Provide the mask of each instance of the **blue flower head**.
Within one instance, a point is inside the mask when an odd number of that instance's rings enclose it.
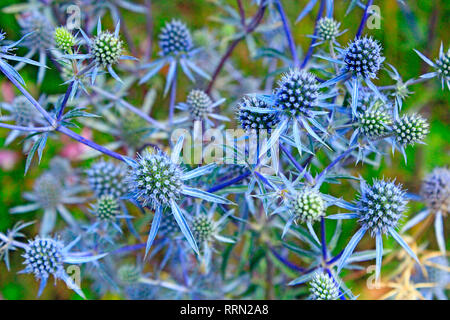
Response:
[[[25,37],[25,35],[29,34],[23,42],[23,45],[32,50],[45,50],[53,48],[55,46],[54,37],[54,29],[52,24],[45,15],[42,14],[37,11],[32,11],[34,12],[25,14],[19,19],[19,23],[22,29],[22,33]]]
[[[406,201],[405,193],[400,186],[391,181],[379,180],[374,180],[373,185],[371,186],[364,184],[362,185],[360,197],[357,205],[360,217],[359,221],[361,225],[367,228],[371,231],[372,236],[378,233],[386,234],[389,228],[397,228],[399,219],[402,217],[406,209],[407,199]]]
[[[191,117],[195,120],[201,120],[209,113],[209,109],[212,104],[212,101],[208,94],[202,90],[195,90],[190,91],[187,97],[186,103],[187,103]]]
[[[392,120],[389,114],[385,111],[381,111],[377,109],[370,109],[357,114],[358,125],[361,131],[367,138],[372,139],[380,138],[388,135],[390,131],[389,126],[392,124]]]
[[[164,153],[160,151],[149,152],[147,149],[143,154],[138,157],[137,166],[131,169],[128,179],[130,189],[137,200],[141,202],[143,206],[150,206],[154,208],[161,205],[166,206],[170,205],[170,200],[179,200],[183,184],[181,179],[182,173],[180,166],[172,162],[170,158]]]
[[[111,161],[101,161],[92,165],[92,167],[86,171],[87,177],[88,182],[91,188],[94,192],[97,197],[100,197],[104,195],[110,195],[116,198],[120,198],[128,192],[128,186],[125,180],[126,174],[127,173],[126,169],[123,165],[115,163]]]
[[[429,208],[436,212],[441,212],[444,216],[449,212],[450,208],[450,169],[441,167],[440,168],[436,168],[430,173],[426,176],[422,183],[421,189],[420,193]]]
[[[180,53],[184,53],[189,52],[192,48],[192,42],[191,35],[186,25],[182,22],[178,20],[172,20],[171,22],[167,22],[165,26],[161,31],[159,38],[159,44],[163,55],[176,55]]]
[[[405,115],[395,121],[393,125],[393,130],[395,134],[395,138],[398,143],[402,146],[412,145],[417,142],[421,142],[426,136],[429,132],[429,124],[421,115],[417,114],[411,114],[409,115]]]
[[[350,42],[344,52],[344,63],[345,61],[344,71],[352,73],[352,75],[364,78],[375,78],[378,71],[379,70],[384,59],[381,55],[382,48],[378,41],[366,36],[362,38],[357,38]]]
[[[322,40],[325,41],[334,41],[336,38],[340,33],[339,31],[340,23],[331,18],[325,17],[320,19],[317,23],[317,37]]]
[[[283,75],[282,79],[279,81],[276,93],[276,105],[280,107],[286,113],[291,116],[305,115],[310,116],[312,108],[317,106],[318,102],[319,89],[319,85],[314,75],[313,74],[296,68],[291,70]]]
[[[269,134],[279,121],[279,116],[275,113],[266,113],[268,114],[253,112],[247,109],[250,108],[256,108],[263,109],[268,108],[267,103],[261,100],[259,100],[253,97],[251,98],[245,98],[237,105],[237,117],[240,123],[242,128],[247,132],[254,130],[266,130]]]
[[[92,40],[90,49],[95,60],[97,64],[105,68],[111,65],[117,64],[123,52],[123,44],[118,35],[110,33],[109,31],[104,31],[99,34]]]
[[[438,59],[435,60],[436,71],[438,72],[439,79],[440,77],[442,81],[442,82],[446,82],[449,83],[450,81],[450,47],[445,54],[441,48],[441,51]]]
[[[293,198],[288,200],[288,206],[291,212],[294,216],[296,220],[299,220],[303,223],[312,223],[318,221],[321,217],[325,215],[326,204],[319,192],[309,187],[305,187],[296,194]]]

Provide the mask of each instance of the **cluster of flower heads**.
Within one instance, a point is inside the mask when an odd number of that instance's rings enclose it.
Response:
[[[32,223],[18,224],[0,236],[0,256],[9,268],[9,254],[19,249],[24,250],[24,273],[33,274],[40,283],[39,296],[51,276],[62,281],[84,298],[81,288],[66,272],[64,264],[84,264],[94,291],[101,295],[111,291],[132,299],[261,298],[254,275],[263,272],[279,285],[309,285],[304,298],[316,300],[356,299],[341,277],[361,267],[360,262],[375,260],[377,281],[381,276],[382,260],[387,253],[383,246],[383,238],[393,238],[396,243],[391,251],[412,261],[417,273],[408,280],[437,282],[424,296],[443,298],[448,279],[444,222],[450,207],[450,176],[448,168],[437,168],[425,176],[418,195],[390,178],[373,179],[371,183],[357,174],[353,164],[378,165],[384,156],[390,161],[389,149],[400,150],[406,160],[406,147],[424,143],[431,127],[423,115],[402,111],[402,103],[411,93],[409,86],[436,77],[450,89],[450,49],[445,53],[442,44],[438,57],[433,61],[416,51],[433,70],[417,79],[403,80],[393,66],[388,73],[396,83],[390,86],[378,86],[373,83],[384,70],[383,48],[381,42],[360,32],[344,47],[339,42],[341,22],[333,17],[333,1],[326,1],[326,15],[317,19],[310,47],[300,63],[280,2],[256,1],[259,8],[252,21],[230,7],[225,7],[226,16],[215,19],[232,27],[221,31],[201,30],[193,34],[181,20],[167,21],[157,34],[159,57],[153,60],[151,50],[142,55],[131,37],[119,10],[128,9],[136,13],[152,12],[147,8],[124,1],[109,1],[105,4],[85,0],[84,27],[74,29],[58,25],[45,3],[25,5],[18,16],[23,38],[15,43],[5,42],[5,34],[0,32],[0,71],[24,94],[0,105],[8,114],[0,116],[0,126],[12,130],[6,141],[10,145],[18,136],[25,136],[23,150],[27,153],[26,172],[32,164],[35,153],[41,161],[47,142],[63,133],[94,150],[75,151],[78,162],[102,155],[103,160],[94,160],[86,170],[73,169],[70,161],[59,157],[51,160],[48,169],[35,179],[32,191],[22,194],[29,203],[10,209],[13,214],[37,211],[40,235],[25,243],[23,230]],[[232,112],[245,135],[233,138],[233,142],[250,141],[250,133],[268,132],[269,138],[261,148],[256,162],[192,164],[183,156],[190,154],[187,136],[174,137],[179,125],[191,128],[226,130]],[[23,86],[24,81],[18,72],[26,63],[39,67],[38,83],[42,82],[45,70],[53,65],[60,70],[66,94],[44,96],[36,102]],[[433,216],[439,256],[423,269],[417,247],[405,232]],[[267,73],[264,81],[243,72],[229,59],[236,44],[245,38],[251,57],[260,58]],[[121,140],[102,146],[70,130],[80,124]],[[359,194],[351,202],[334,193],[333,184],[345,184],[356,188],[359,179]],[[356,231],[345,242],[340,240],[343,219],[354,219]],[[220,149],[233,151],[233,159],[245,158],[251,146],[239,150],[227,143],[216,145],[215,156]],[[101,20],[106,8],[112,13],[115,31],[102,30]],[[354,251],[366,233],[374,238],[374,250]],[[155,77],[162,70],[165,77],[162,99],[170,92],[167,109],[159,97],[160,82]],[[408,202],[417,200],[425,204],[423,211],[408,215]],[[291,253],[300,255],[309,266],[304,268],[291,261]],[[24,58],[11,53],[19,44],[30,50]],[[286,283],[285,268],[301,273],[298,278]],[[298,21],[310,12],[317,1],[312,0],[303,10]],[[333,237],[327,236],[329,220],[337,220]],[[145,97],[141,108],[132,105],[133,95]],[[194,85],[188,89],[178,86],[185,75]],[[285,289],[280,298],[297,298],[297,294]],[[278,269],[261,262],[276,258]],[[268,48],[255,50],[261,39]],[[167,111],[167,122],[159,117],[160,111]],[[261,157],[270,150],[270,164]],[[279,147],[281,158],[276,157],[275,147]],[[266,9],[271,19],[263,20]],[[158,117],[151,115],[157,105]],[[204,48],[196,47],[203,38]],[[137,58],[125,55],[128,50]],[[39,62],[32,60],[38,52]]]

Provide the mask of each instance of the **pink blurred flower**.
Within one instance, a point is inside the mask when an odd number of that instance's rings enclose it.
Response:
[[[61,140],[65,145],[65,146],[61,152],[61,156],[69,159],[73,161],[79,160],[80,157],[85,151],[89,150],[89,147],[83,144],[73,140],[66,136],[61,136]],[[81,134],[84,138],[91,140],[92,138],[92,130],[91,130],[87,128],[83,128]]]
[[[19,159],[19,154],[16,152],[8,150],[0,150],[0,168],[1,168],[6,171],[12,170]]]

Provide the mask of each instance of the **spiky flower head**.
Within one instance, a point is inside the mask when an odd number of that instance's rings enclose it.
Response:
[[[320,272],[316,272],[312,279],[309,283],[309,288],[311,295],[311,299],[316,300],[337,300],[339,297],[339,288],[335,282],[328,274]]]
[[[294,196],[288,203],[289,208],[294,215],[295,219],[299,220],[303,223],[312,223],[319,220],[323,216],[325,215],[325,209],[326,205],[322,197],[319,192],[311,188],[305,187]]]
[[[335,38],[339,35],[339,31],[340,23],[331,18],[326,17],[320,19],[317,24],[317,36],[322,40],[326,41],[331,40],[331,41],[336,39]]]
[[[360,76],[364,78],[375,78],[378,71],[379,70],[384,59],[381,55],[382,48],[378,41],[366,36],[362,38],[357,38],[350,42],[344,53],[344,59],[345,65],[344,70],[351,73],[355,76]]]
[[[161,31],[159,38],[159,44],[162,51],[163,55],[176,55],[180,53],[184,53],[189,52],[192,48],[192,42],[191,35],[186,25],[182,22],[178,20],[172,20],[171,22],[167,22],[165,26]]]
[[[117,63],[122,53],[123,49],[123,42],[115,35],[107,31],[102,32],[93,39],[91,46],[91,52],[94,57],[97,64],[106,67]]]
[[[132,264],[125,264],[118,268],[117,274],[119,281],[123,283],[123,284],[130,285],[137,283],[141,277],[142,271],[141,273],[141,269],[137,266]]]
[[[55,29],[54,36],[54,40],[56,44],[57,47],[62,50],[67,52],[72,49],[72,48],[75,44],[75,38],[69,30],[68,30],[64,27],[59,27]]]
[[[103,195],[98,199],[95,210],[95,213],[97,217],[100,221],[110,222],[114,222],[115,221],[117,216],[120,212],[120,206],[118,200],[114,197],[110,195]]]
[[[312,107],[316,107],[319,90],[319,85],[314,75],[313,74],[296,68],[291,70],[283,75],[282,79],[279,81],[276,93],[276,104],[291,116],[305,115],[309,115]]]
[[[61,203],[62,191],[62,186],[60,180],[50,173],[46,172],[36,179],[33,187],[36,200],[42,208],[47,209],[52,209],[57,207],[57,205]]]
[[[435,60],[436,71],[438,72],[440,78],[444,80],[445,81],[450,81],[450,47],[446,53],[441,53],[438,59]]]
[[[126,168],[120,164],[116,164],[111,161],[101,161],[92,165],[92,167],[86,171],[88,182],[91,188],[94,192],[97,197],[100,197],[104,195],[110,195],[116,198],[120,198],[128,192],[128,186],[125,180],[126,174]]]
[[[204,214],[199,214],[193,218],[192,225],[192,231],[195,238],[198,243],[202,243],[206,241],[210,241],[213,235],[215,230],[214,221],[206,215]]]
[[[405,194],[405,192],[399,184],[395,184],[393,181],[377,180],[375,179],[372,186],[363,183],[361,187],[361,192],[357,205],[360,217],[359,221],[361,225],[368,228],[373,236],[379,232],[383,234],[387,233],[389,228],[396,228],[399,221],[406,209],[407,200]]]
[[[388,135],[390,130],[389,126],[392,122],[391,118],[387,112],[376,109],[370,109],[357,115],[358,123],[360,129],[365,136],[370,139],[374,139],[382,137]]]
[[[27,13],[22,16],[19,20],[22,30],[23,35],[30,34],[24,39],[23,44],[30,49],[35,49],[39,51],[49,49],[54,47],[54,28],[51,22],[47,18],[46,16],[42,14],[37,11],[33,11],[32,13]]]
[[[183,184],[181,179],[182,171],[178,165],[172,162],[170,158],[164,153],[156,150],[152,152],[146,150],[143,154],[138,157],[137,165],[131,169],[127,179],[131,190],[138,200],[145,206],[149,205],[154,208],[160,205],[170,205],[170,201],[179,199]]]
[[[14,99],[11,105],[12,106],[11,110],[11,114],[16,124],[22,126],[28,126],[33,123],[34,123],[37,118],[39,118],[39,114],[31,103],[26,97],[22,96],[18,96],[14,98]]]
[[[212,105],[212,101],[208,94],[202,90],[197,90],[195,89],[190,91],[187,97],[186,102],[188,106],[191,117],[195,120],[200,120],[204,118],[209,112],[210,106]]]
[[[410,114],[403,116],[399,119],[394,122],[393,126],[393,130],[395,134],[395,138],[397,142],[404,146],[411,145],[417,142],[421,142],[426,136],[429,132],[429,124],[421,115],[417,114]]]
[[[450,169],[441,167],[443,168],[436,168],[430,173],[426,176],[422,183],[421,190],[420,192],[424,200],[429,208],[436,212],[440,212],[445,215],[449,212],[450,208]]]
[[[57,278],[58,278],[60,273],[63,272],[63,252],[64,246],[62,242],[49,238],[37,238],[30,242],[23,256],[25,259],[24,264],[26,267],[24,271],[28,273],[33,273],[37,279],[47,279],[51,274]]]
[[[264,102],[260,100],[253,97],[251,98],[244,97],[242,101],[238,104],[237,111],[237,116],[242,128],[248,132],[252,130],[267,130],[268,133],[270,133],[273,127],[279,122],[279,118],[277,114],[271,113],[259,113],[248,110],[248,108],[258,108],[263,109],[268,108],[268,105]]]

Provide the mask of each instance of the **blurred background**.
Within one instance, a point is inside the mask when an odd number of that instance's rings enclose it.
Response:
[[[440,43],[444,42],[444,50],[448,49],[450,36],[450,1],[445,0],[427,1],[406,1],[411,12],[405,12],[396,0],[374,0],[381,9],[381,30],[365,30],[382,43],[387,62],[395,66],[405,80],[427,72],[428,67],[412,49],[416,49],[433,59],[438,56]],[[395,178],[413,193],[418,193],[422,177],[435,167],[450,165],[450,112],[450,90],[441,90],[439,82],[433,80],[410,87],[414,93],[404,101],[404,110],[419,112],[430,121],[431,132],[426,139],[426,144],[407,149],[408,163],[404,163],[402,156],[397,152],[390,163],[383,162],[377,168],[367,165],[359,166],[354,170],[368,180],[375,177]],[[40,165],[33,165],[25,178],[24,175],[25,157],[21,152],[20,138],[7,148],[3,146],[8,130],[0,128],[0,231],[5,231],[19,220],[31,221],[40,218],[40,212],[14,216],[7,212],[10,208],[24,203],[21,192],[32,189],[33,181],[48,165],[54,155],[71,156],[71,151],[67,149],[69,144],[76,149],[76,145],[64,137],[47,145],[45,154]],[[214,29],[225,38],[234,31],[232,27],[222,25],[214,20],[218,13],[217,7],[208,0],[153,0],[152,5],[153,26],[155,33],[153,40],[166,21],[176,18],[184,21],[193,32],[202,29]],[[0,299],[36,299],[37,283],[31,275],[17,275],[22,268],[22,259],[18,252],[11,256],[11,272],[7,271],[4,264],[0,264]],[[296,44],[304,50],[308,48],[310,39],[305,36],[312,33],[318,6],[298,24],[293,23],[307,1],[282,0],[289,18]],[[35,97],[43,94],[65,93],[65,87],[58,85],[63,82],[55,68],[49,69],[40,90],[35,84],[37,68],[27,66],[21,72],[29,90]],[[358,7],[345,17],[348,1],[336,0],[334,18],[342,22],[342,29],[349,29],[339,40],[343,44],[353,37],[361,20],[362,10]],[[252,61],[245,42],[241,42],[233,53],[232,59],[236,66],[241,68],[244,75],[250,77],[264,77],[266,72],[258,61]],[[123,10],[123,17],[127,22],[135,45],[140,53],[146,51],[145,15]],[[7,35],[7,39],[17,40],[22,36],[15,15],[3,12],[2,8],[25,2],[17,0],[2,0],[0,4],[0,27]],[[345,278],[348,287],[365,299],[378,298],[386,291],[380,290],[369,290],[366,285],[367,275],[357,274]],[[78,299],[77,295],[66,289],[61,281],[55,288],[50,282],[41,297],[45,299]],[[18,93],[4,77],[0,74],[0,101],[10,101]],[[167,113],[168,101],[159,93],[154,108],[154,116],[163,118]],[[340,194],[346,199],[353,199],[355,191],[344,186],[332,185],[334,195]],[[437,248],[434,232],[431,226],[420,235],[422,241],[427,241],[430,248]],[[184,79],[179,83],[178,100],[184,99],[191,85]],[[341,247],[345,244],[356,226],[352,223],[344,225]],[[256,11],[256,5],[251,0],[243,0],[248,17]],[[366,237],[359,246],[364,249],[373,249],[373,239]],[[383,71],[377,84],[388,85],[393,83]],[[137,105],[142,99],[142,95],[138,92],[127,100]],[[156,87],[163,85],[164,77],[159,75],[153,80]],[[409,212],[417,213],[423,205],[412,203]],[[109,141],[100,134],[94,133],[94,141]],[[37,225],[25,230],[32,236],[37,233]],[[103,24],[111,26],[110,16],[106,15]],[[74,165],[81,168],[88,166],[88,161]],[[159,49],[156,43],[153,47],[153,58]],[[103,299],[119,298],[108,293]],[[450,224],[446,221],[447,241],[450,237],[448,231]],[[225,41],[220,47],[223,52],[229,42]],[[235,8],[235,0],[224,1]],[[20,48],[16,53],[20,55],[27,51]],[[397,267],[394,259],[389,268]],[[386,247],[392,246],[393,242],[387,241]],[[88,289],[84,289],[89,299]]]

